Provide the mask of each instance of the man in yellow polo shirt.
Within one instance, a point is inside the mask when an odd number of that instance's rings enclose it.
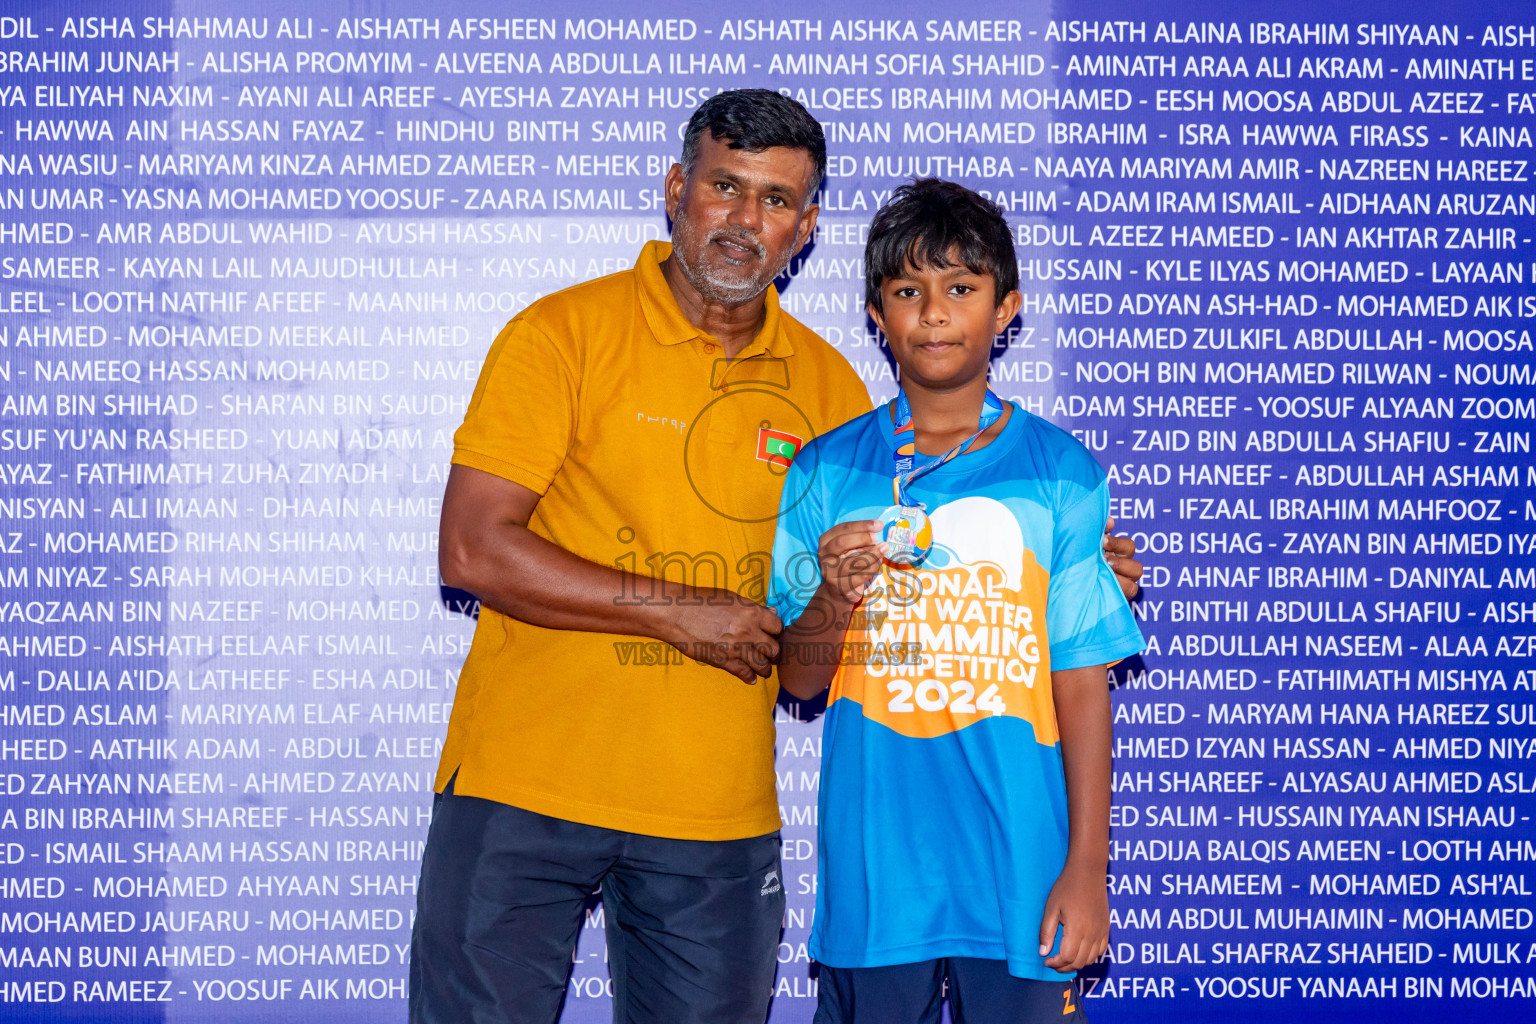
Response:
[[[804,442],[869,410],[868,392],[841,355],[781,310],[771,282],[813,233],[826,150],[820,125],[797,103],[763,89],[715,95],[695,112],[685,133],[682,161],[665,179],[674,244],[648,244],[634,269],[548,295],[505,326],[489,354],[457,440],[439,533],[442,579],[481,598],[481,618],[460,681],[436,786],[439,793],[423,863],[411,965],[410,1019],[418,1024],[552,1024],[559,1012],[587,896],[602,887],[617,1021],[639,1024],[763,1024],[770,996],[783,908],[773,754],[778,618],[762,606],[785,469]]]
[[[682,160],[665,181],[674,244],[648,244],[634,269],[546,296],[507,325],[489,353],[456,444],[439,537],[442,579],[482,598],[481,618],[460,682],[437,781],[440,792],[423,864],[411,973],[411,1017],[416,1022],[553,1022],[558,1013],[586,898],[601,884],[608,927],[618,1021],[761,1024],[767,1012],[783,909],[773,757],[777,617],[762,606],[784,470],[800,444],[870,409],[867,391],[841,354],[780,310],[771,282],[813,233],[826,150],[820,126],[800,105],[769,91],[751,90],[714,96],[689,121]]]

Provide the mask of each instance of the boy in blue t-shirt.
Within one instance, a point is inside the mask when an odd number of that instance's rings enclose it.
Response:
[[[1141,635],[1099,545],[1109,501],[1104,475],[1086,449],[1066,432],[994,396],[986,385],[993,341],[1021,306],[1011,233],[996,205],[959,185],[930,179],[902,187],[874,218],[866,250],[867,303],[901,370],[899,398],[808,443],[787,470],[769,599],[783,621],[780,685],[803,700],[831,685],[824,728],[818,897],[810,951],[822,967],[816,1024],[936,1022],[946,979],[956,1024],[1082,1019],[1073,973],[1102,955],[1108,941],[1107,868],[1112,720],[1105,665],[1140,651]]]

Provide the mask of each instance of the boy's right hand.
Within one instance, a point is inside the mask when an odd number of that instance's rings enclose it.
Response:
[[[881,523],[877,520],[841,522],[824,533],[820,539],[818,555],[822,576],[822,589],[830,599],[850,607],[859,604],[870,583],[880,572],[883,557],[879,547]]]

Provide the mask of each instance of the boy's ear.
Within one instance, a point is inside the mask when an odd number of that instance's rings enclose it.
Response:
[[[1001,334],[1008,324],[1014,319],[1022,305],[1022,296],[1018,290],[1013,290],[1003,296],[997,307],[994,334]]]
[[[886,329],[881,312],[874,304],[866,304],[866,310],[867,314],[876,325],[882,334],[886,333]]]

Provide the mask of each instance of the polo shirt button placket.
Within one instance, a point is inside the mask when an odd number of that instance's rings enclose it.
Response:
[[[704,344],[704,351],[708,354],[714,354],[716,346],[711,341]],[[718,389],[722,395],[729,393],[729,385],[722,381]]]

